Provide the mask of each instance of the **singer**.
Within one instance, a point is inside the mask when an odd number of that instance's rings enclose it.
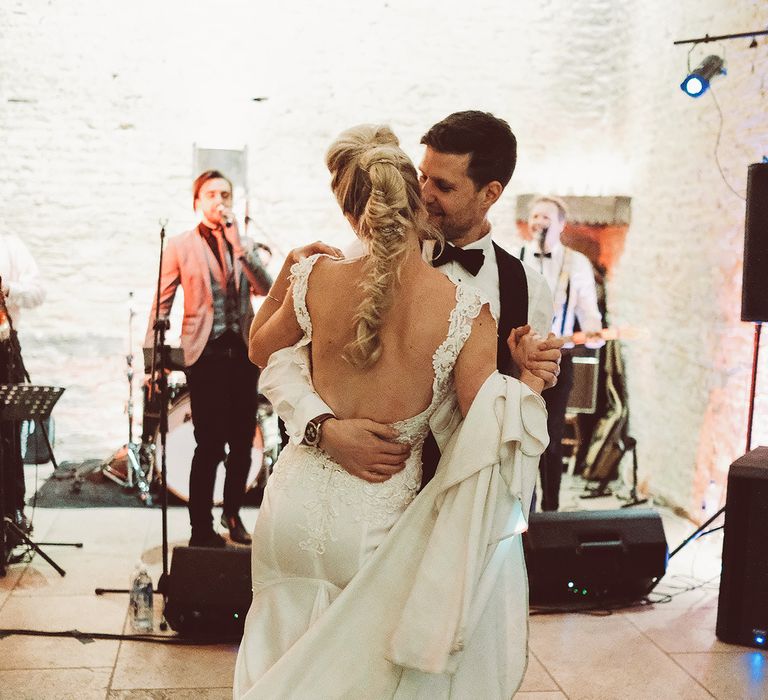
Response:
[[[534,239],[521,248],[520,259],[531,265],[544,276],[552,292],[556,309],[551,331],[559,337],[573,334],[576,319],[581,330],[588,334],[602,329],[601,315],[597,304],[595,280],[592,265],[586,256],[563,245],[560,239],[566,224],[567,214],[565,204],[557,197],[536,197],[529,212],[528,227]],[[545,511],[557,511],[559,507],[559,493],[563,467],[561,442],[565,425],[566,408],[573,381],[572,343],[563,346],[558,384],[542,393],[548,412],[549,445],[541,457],[539,466],[542,489],[541,509]],[[603,340],[586,344],[590,347],[601,347]]]
[[[8,316],[0,326],[0,383],[17,383],[25,381],[25,372],[16,331],[21,317],[21,309],[34,308],[45,300],[45,292],[36,263],[28,249],[17,236],[3,233],[0,237],[0,267],[1,289],[0,306]],[[25,485],[20,443],[20,423],[2,421],[0,425],[0,438],[3,442],[3,462],[0,466],[0,476],[4,481],[4,514],[11,518],[20,529],[29,534],[32,528],[24,513],[25,495]],[[14,533],[9,533],[10,546],[17,544]]]
[[[247,353],[248,334],[253,316],[251,296],[266,295],[272,283],[257,254],[248,254],[232,212],[232,183],[220,171],[210,170],[199,175],[193,184],[193,206],[201,221],[196,228],[169,239],[163,258],[160,286],[160,316],[169,316],[178,285],[184,290],[184,311],[181,333],[196,444],[190,470],[189,511],[191,526],[190,546],[225,547],[225,541],[213,528],[213,492],[218,465],[225,457],[227,447],[223,513],[220,521],[234,542],[249,544],[251,539],[239,516],[251,461],[251,449],[256,424],[258,369],[250,363]],[[151,312],[145,346],[152,348],[156,298]]]

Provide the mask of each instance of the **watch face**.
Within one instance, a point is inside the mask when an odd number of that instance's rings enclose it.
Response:
[[[313,443],[317,439],[318,433],[318,429],[315,424],[310,422],[307,426],[305,432],[305,440],[310,443]]]

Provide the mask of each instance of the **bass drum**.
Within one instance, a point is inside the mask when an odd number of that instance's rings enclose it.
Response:
[[[168,432],[166,436],[167,457],[166,462],[168,491],[184,502],[189,501],[189,480],[191,464],[196,444],[194,439],[190,395],[185,386],[172,400],[168,413]],[[266,481],[266,473],[259,484],[259,477],[264,465],[264,444],[261,426],[257,423],[253,441],[251,465],[246,482],[246,493],[258,485],[263,486]],[[214,505],[221,506],[223,501],[225,470],[221,461],[218,465],[213,497]],[[162,449],[158,426],[154,437],[156,470],[159,479],[161,472]]]

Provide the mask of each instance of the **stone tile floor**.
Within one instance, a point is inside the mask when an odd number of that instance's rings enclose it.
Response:
[[[768,656],[765,652],[723,644],[714,637],[722,536],[716,532],[689,545],[671,560],[668,572],[652,594],[655,604],[603,614],[532,614],[530,622],[530,665],[517,699],[522,700],[615,700],[702,699],[738,700],[768,698]],[[26,564],[13,564],[0,582],[0,629],[71,630],[117,633],[127,630],[127,595],[117,594],[95,596],[94,588],[124,588],[138,559],[145,561],[155,582],[161,571],[161,512],[128,507],[124,509],[37,509],[34,520],[37,541],[83,541],[83,549],[46,547],[46,551],[68,572],[63,579],[39,556]],[[236,645],[171,646],[130,641],[97,640],[87,644],[70,638],[10,635],[0,639],[0,699],[129,699],[218,700],[231,697],[231,680],[236,652]],[[682,541],[694,525],[660,508],[670,549]],[[187,520],[184,508],[172,508],[169,513],[170,545],[186,543]],[[578,480],[569,479],[562,500],[565,509],[583,508]],[[604,498],[586,502],[591,509],[617,507],[616,499]],[[243,515],[247,526],[253,526],[258,512],[252,509]]]

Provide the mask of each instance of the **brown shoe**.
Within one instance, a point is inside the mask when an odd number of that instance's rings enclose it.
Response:
[[[249,545],[253,542],[251,537],[245,528],[239,515],[231,515],[229,516],[222,514],[221,521],[222,526],[228,528],[231,541],[241,544]]]

